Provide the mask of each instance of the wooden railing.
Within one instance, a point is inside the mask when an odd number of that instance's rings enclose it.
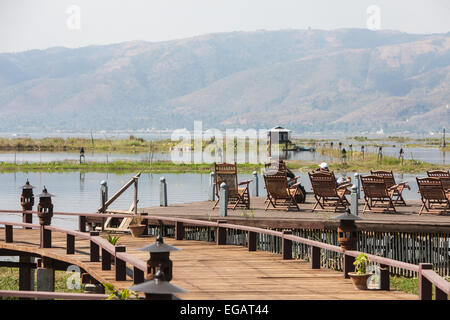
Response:
[[[0,226],[5,224],[6,242],[13,242],[12,226],[40,228],[41,232],[41,247],[45,248],[49,243],[51,248],[51,231],[67,233],[67,253],[72,254],[75,249],[74,237],[79,237],[90,240],[90,258],[92,262],[100,261],[100,248],[102,252],[102,270],[110,270],[112,257],[115,259],[115,265],[116,281],[126,280],[126,263],[133,265],[133,283],[143,282],[147,267],[144,262],[126,253],[126,248],[122,246],[113,246],[106,240],[100,237],[98,232],[91,231],[90,234],[86,234],[86,217],[102,218],[107,217],[130,217],[130,215],[116,214],[102,214],[54,212],[55,215],[74,215],[79,217],[79,231],[73,231],[50,226],[42,226],[23,223],[0,222]],[[348,273],[354,271],[353,261],[362,252],[351,250],[344,251],[341,247],[293,235],[291,231],[285,230],[283,232],[241,225],[228,224],[225,220],[219,220],[215,222],[174,217],[156,216],[143,216],[148,221],[157,221],[160,225],[171,222],[175,227],[175,240],[184,240],[184,226],[191,226],[216,227],[216,244],[221,245],[226,245],[227,229],[239,230],[248,232],[248,251],[256,251],[257,245],[257,234],[262,234],[280,237],[282,242],[282,259],[292,259],[292,243],[297,242],[311,247],[311,268],[320,269],[321,250],[327,250],[343,254],[343,269],[344,277],[349,278]],[[431,264],[423,263],[416,265],[378,256],[367,254],[370,260],[380,265],[380,290],[390,290],[389,266],[409,270],[417,273],[419,281],[419,298],[425,300],[432,298],[432,287],[435,286],[435,299],[446,300],[450,292],[450,283],[433,271]],[[0,210],[5,213],[23,213],[23,211],[13,210]],[[32,210],[25,213],[37,213]]]
[[[91,294],[75,293],[55,292],[33,291],[4,290],[0,290],[0,297],[5,297],[28,298],[34,298],[46,300],[53,299],[57,299],[80,300],[103,300],[107,299],[110,295],[102,294]]]
[[[105,239],[99,236],[99,232],[93,231],[89,233],[69,230],[52,226],[42,226],[33,224],[4,221],[0,221],[0,225],[5,225],[5,243],[13,243],[13,226],[20,226],[26,228],[40,229],[40,248],[52,248],[52,232],[66,233],[66,254],[75,254],[75,238],[79,238],[90,241],[90,262],[100,262],[101,255],[102,270],[111,270],[112,261],[114,261],[115,273],[115,281],[125,281],[127,276],[126,269],[128,263],[133,269],[133,282],[137,284],[144,281],[144,277],[147,272],[147,267],[146,262],[142,261],[127,253],[125,246],[114,246]]]

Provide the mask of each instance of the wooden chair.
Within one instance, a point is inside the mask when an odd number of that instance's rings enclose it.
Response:
[[[313,211],[318,210],[322,210],[329,211],[330,208],[334,208],[334,212],[336,212],[338,208],[344,209],[345,210],[350,203],[348,201],[345,196],[346,194],[350,194],[350,192],[347,188],[351,186],[351,183],[348,183],[337,186],[335,176],[333,172],[320,171],[316,172],[308,172],[311,183],[312,188],[316,202],[313,208]],[[321,207],[321,209],[317,209],[317,205]]]
[[[277,209],[277,206],[285,207],[287,211],[288,210],[295,207],[299,212],[300,208],[295,200],[295,196],[299,191],[297,187],[298,183],[291,186],[288,185],[288,180],[286,175],[286,171],[279,171],[275,173],[267,173],[263,175],[267,192],[266,206],[265,208],[266,212],[270,205],[272,205],[273,209]]]
[[[215,192],[218,200],[215,203],[213,210],[219,202],[220,198],[219,192],[221,183],[225,182],[228,188],[228,206],[232,208],[233,210],[237,207],[244,207],[250,210],[249,183],[253,180],[249,180],[238,183],[237,176],[237,167],[236,163],[232,164],[225,163],[219,164],[214,163],[215,169]]]
[[[387,188],[395,187],[394,188],[394,197],[396,197],[394,201],[395,205],[401,205],[406,206],[406,203],[403,197],[402,198],[402,193],[405,188],[409,190],[410,190],[410,186],[406,182],[402,182],[397,184],[396,182],[392,171],[388,171],[378,170],[377,171],[371,170],[371,175],[379,176],[384,178]]]
[[[439,178],[442,182],[443,187],[446,193],[450,192],[450,171],[433,170],[431,171],[427,171],[428,178],[429,177],[434,177]]]
[[[423,213],[424,210],[429,213],[447,213],[447,210],[450,209],[450,193],[446,193],[441,179],[436,177],[428,177],[426,178],[416,178],[416,179],[421,197],[422,205],[419,212],[419,215]],[[437,211],[436,205],[440,207]]]
[[[364,192],[365,204],[363,211],[364,214],[367,210],[372,211],[380,211],[379,209],[381,208],[381,212],[391,212],[396,213],[393,197],[397,186],[388,187],[386,180],[384,177],[376,175],[369,175],[367,176],[360,176],[362,187]]]

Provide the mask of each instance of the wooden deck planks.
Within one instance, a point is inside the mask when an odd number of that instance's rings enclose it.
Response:
[[[244,247],[225,245],[218,246],[212,243],[185,240],[181,241],[166,238],[165,242],[183,250],[170,253],[174,266],[172,282],[190,292],[178,295],[182,299],[254,299],[258,300],[273,299],[396,299],[417,299],[417,296],[407,294],[397,291],[358,291],[354,289],[349,279],[344,279],[342,273],[327,269],[315,270],[310,268],[309,263],[299,260],[282,260],[280,255],[260,251],[250,252]],[[132,285],[131,279],[124,281],[114,281],[114,267],[109,271],[101,271],[101,263],[95,263],[89,262],[89,240],[76,240],[76,254],[72,255],[65,254],[65,234],[53,232],[52,241],[54,248],[42,249],[38,248],[39,236],[39,230],[32,230],[14,229],[14,235],[15,243],[4,243],[4,232],[0,231],[0,248],[6,248],[33,252],[78,265],[87,271],[99,281],[111,283],[120,289],[126,288]],[[152,237],[134,238],[128,235],[122,235],[118,244],[127,246],[127,252],[143,260],[148,260],[148,254],[136,249],[155,241]]]

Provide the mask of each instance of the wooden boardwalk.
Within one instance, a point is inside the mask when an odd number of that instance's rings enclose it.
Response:
[[[397,291],[378,291],[374,290],[360,291],[354,289],[349,278],[344,280],[343,273],[325,269],[311,269],[309,263],[299,260],[282,260],[281,255],[259,251],[250,253],[247,248],[230,245],[217,245],[213,243],[186,240],[178,241],[166,237],[165,242],[183,250],[170,253],[174,265],[172,282],[190,292],[177,295],[182,299],[212,299],[216,300],[231,299],[255,299],[259,300],[272,299],[384,299],[401,300],[418,299],[416,296]],[[89,262],[89,241],[76,238],[76,253],[72,255],[66,255],[66,235],[58,232],[52,232],[52,248],[44,249],[39,248],[39,230],[14,229],[14,243],[6,243],[4,230],[0,231],[0,249],[7,249],[28,252],[78,265],[99,281],[112,283],[119,289],[127,288],[132,285],[132,280],[122,281],[115,281],[113,266],[111,271],[102,271],[100,262]],[[134,238],[128,235],[122,235],[118,244],[127,246],[127,252],[144,261],[148,259],[148,254],[136,249],[155,241],[155,238],[148,237]]]
[[[228,209],[226,220],[230,223],[250,225],[265,228],[322,228],[327,227],[336,228],[339,223],[331,218],[342,213],[311,211],[314,204],[312,195],[308,195],[306,203],[300,205],[300,211],[288,211],[281,209],[264,210],[264,203],[265,197],[251,197],[251,210],[238,209],[234,210]],[[379,229],[386,231],[407,231],[450,232],[450,214],[443,215],[429,214],[418,215],[421,201],[407,201],[407,206],[396,206],[397,214],[385,213],[367,212],[363,214],[364,201],[362,198],[359,202],[359,216],[365,219],[357,222],[364,230]],[[212,211],[213,201],[200,201],[191,203],[175,204],[164,207],[153,207],[141,208],[140,212],[146,212],[150,215],[172,216],[202,220],[220,220],[218,207]]]

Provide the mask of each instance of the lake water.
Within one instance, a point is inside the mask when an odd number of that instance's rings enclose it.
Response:
[[[54,152],[22,151],[18,152],[10,151],[0,151],[0,162],[17,163],[31,162],[32,163],[41,163],[57,161],[79,161],[79,152]],[[101,162],[106,163],[120,160],[125,161],[148,161],[171,160],[171,153],[130,152],[126,153],[116,152],[93,152],[89,151],[85,153],[85,160],[88,162]],[[438,148],[403,148],[404,152],[404,159],[413,159],[435,164],[448,164],[450,155]],[[326,162],[339,161],[339,159],[316,152],[289,152],[280,152],[280,157],[290,160],[296,160],[319,163]],[[394,157],[398,157],[399,153],[400,147],[387,146],[383,148],[383,155]],[[372,153],[378,153],[377,147],[370,146],[366,146],[364,151]],[[353,151],[360,151],[360,147],[354,146]]]
[[[100,205],[100,181],[107,180],[110,197],[134,175],[130,174],[118,174],[89,172],[85,173],[77,172],[49,173],[45,172],[29,173],[17,172],[15,173],[0,173],[0,209],[21,210],[20,203],[21,186],[29,179],[31,184],[37,187],[33,192],[38,195],[45,184],[49,192],[57,196],[52,199],[55,211],[86,212],[95,213]],[[210,179],[209,174],[181,173],[177,174],[171,173],[161,174],[143,173],[139,180],[138,194],[139,202],[138,207],[159,206],[159,195],[160,177],[165,176],[167,183],[169,204],[207,200],[210,186]],[[416,175],[396,175],[397,182],[406,181],[410,184],[412,190],[404,190],[404,199],[418,199],[417,186],[415,179]],[[114,209],[125,210],[129,208],[133,200],[135,190],[131,187],[109,208]],[[68,228],[75,229],[77,225],[77,217],[54,216],[52,225]],[[0,214],[0,220],[15,221],[21,221],[21,214]],[[305,187],[307,191],[311,191],[309,177],[304,173],[300,173],[300,180]],[[265,196],[263,176],[259,175],[259,189],[260,195]],[[250,174],[239,174],[240,181],[254,178]],[[254,188],[253,183],[250,183],[250,190],[252,195]],[[348,175],[353,178],[353,174]],[[416,176],[426,176],[420,174]]]

